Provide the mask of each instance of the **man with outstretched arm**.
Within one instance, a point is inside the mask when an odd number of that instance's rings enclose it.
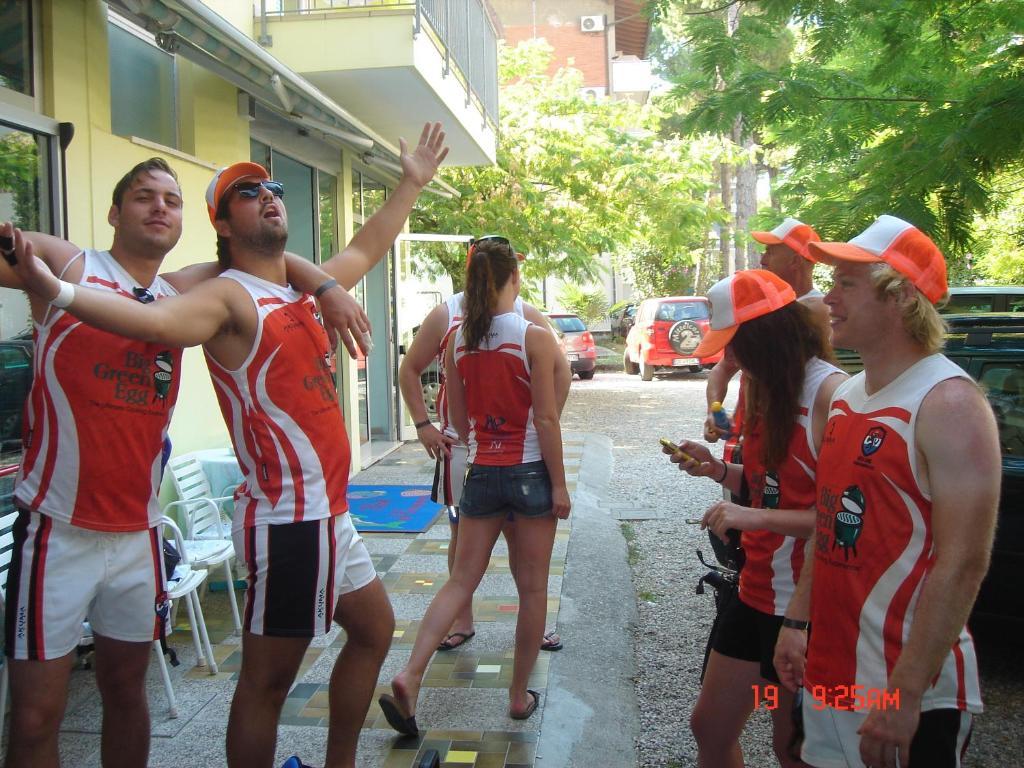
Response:
[[[939,353],[945,327],[934,306],[948,294],[943,254],[921,230],[893,216],[883,216],[849,243],[812,243],[814,257],[835,266],[834,286],[826,296],[836,345],[859,351],[865,369],[835,390],[818,462],[816,526],[797,592],[787,610],[788,625],[779,634],[774,661],[782,682],[792,689],[803,685],[804,761],[819,768],[895,768],[899,766],[956,767],[967,744],[973,715],[982,711],[975,646],[965,624],[988,565],[998,504],[1001,464],[995,420],[982,392],[958,366]],[[956,440],[949,439],[948,424],[957,424]]]
[[[449,573],[454,563],[458,539],[459,506],[468,463],[468,446],[460,443],[450,419],[446,394],[444,355],[449,341],[462,321],[463,309],[463,292],[458,292],[430,311],[424,319],[400,365],[399,376],[400,389],[417,431],[417,437],[429,455],[437,461],[431,499],[446,506],[451,530],[451,542],[447,552]],[[437,649],[442,651],[457,648],[475,636],[471,601],[456,617],[447,635]],[[441,428],[434,427],[429,417],[420,378],[432,361],[436,361],[440,380],[436,408]],[[560,415],[568,396],[572,375],[567,359],[562,355],[556,359],[555,382],[558,410]],[[548,321],[539,310],[517,298],[514,311],[541,328],[550,328]],[[510,565],[514,563],[515,533],[514,521],[509,521],[502,529],[508,545]],[[541,650],[555,651],[563,648],[560,636],[553,630],[545,633]],[[470,243],[467,260],[478,242],[494,239],[507,242],[507,238],[491,235],[475,239]],[[520,262],[525,258],[517,253]]]
[[[157,500],[164,447],[180,381],[181,349],[126,339],[80,321],[28,292],[35,344],[33,384],[27,400],[23,458],[14,493],[19,513],[7,586],[6,652],[10,660],[12,717],[6,764],[20,768],[59,765],[58,732],[66,701],[69,675],[86,615],[94,631],[97,683],[103,703],[101,758],[104,768],[144,766],[148,760],[150,724],[144,683],[153,641],[163,630],[167,607],[157,526],[161,510]],[[183,196],[173,170],[159,157],[135,165],[116,184],[107,218],[115,233],[109,251],[85,249],[56,237],[36,232],[20,233],[49,272],[73,284],[89,285],[143,302],[159,301],[219,271],[215,265],[197,265],[172,274],[157,275],[164,258],[181,235]],[[323,296],[322,312],[341,332],[346,345],[354,352],[351,334],[367,327],[366,315],[350,295],[338,290]],[[25,288],[16,271],[12,225],[0,223],[0,286]],[[312,289],[327,277],[321,270],[298,256],[288,259],[293,280]],[[108,578],[103,553],[109,549],[120,578]]]
[[[228,765],[261,768],[272,766],[280,710],[311,637],[328,631],[332,617],[346,629],[348,639],[332,675],[327,766],[354,766],[357,736],[369,703],[379,667],[389,647],[393,618],[385,592],[345,512],[349,458],[347,438],[326,358],[330,351],[325,332],[315,320],[312,297],[289,288],[286,281],[287,214],[282,199],[283,189],[256,164],[240,163],[218,172],[207,191],[207,203],[218,238],[218,258],[231,267],[217,278],[202,281],[184,293],[144,305],[120,295],[59,280],[33,253],[33,245],[15,231],[18,277],[39,298],[104,330],[169,348],[205,343],[210,372],[245,478],[236,498],[234,546],[249,568],[242,669],[228,727]],[[419,193],[446,154],[439,124],[426,127],[414,153],[402,146],[403,177],[393,194],[348,248],[322,266],[328,278],[317,291],[332,292],[335,282],[349,287],[377,262],[397,235]]]

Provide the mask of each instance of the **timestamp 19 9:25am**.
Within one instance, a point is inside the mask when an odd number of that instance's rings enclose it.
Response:
[[[825,686],[813,686],[810,690],[810,705],[818,711],[829,707],[845,711],[861,711],[874,709],[885,710],[900,710],[900,689],[889,690],[858,685],[838,685],[830,689]],[[752,686],[755,709],[762,707],[769,710],[775,710],[779,705],[780,686],[774,684],[762,685],[756,684]]]

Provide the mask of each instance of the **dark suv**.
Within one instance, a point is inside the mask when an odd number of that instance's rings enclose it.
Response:
[[[20,448],[22,413],[24,404],[31,387],[33,372],[31,339],[15,338],[0,341],[0,451]]]
[[[990,569],[983,583],[974,608],[975,614],[1007,617],[1024,621],[1024,590],[1020,589],[1020,575],[1024,570],[1024,314],[956,314],[943,316],[950,327],[943,352],[974,378],[983,389],[991,404],[997,420],[1002,457],[1002,479],[998,522]],[[836,350],[840,365],[853,374],[863,368],[859,356],[849,350]]]

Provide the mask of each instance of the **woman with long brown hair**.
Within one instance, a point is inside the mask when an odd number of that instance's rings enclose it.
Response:
[[[570,503],[565,481],[555,382],[555,362],[560,353],[550,331],[530,323],[513,310],[521,284],[516,253],[506,238],[491,238],[474,245],[467,266],[463,321],[446,351],[446,377],[451,418],[460,438],[470,446],[469,467],[461,500],[459,544],[449,580],[436,595],[421,622],[409,661],[392,680],[393,695],[380,696],[380,705],[390,725],[401,733],[414,736],[418,731],[415,714],[419,690],[430,658],[458,612],[471,598],[488,565],[492,548],[508,515],[515,516],[517,545],[513,551],[519,604],[512,680],[509,693],[509,716],[523,720],[535,712],[541,695],[526,687],[542,643],[547,606],[547,579],[557,520],[569,516]]]
[[[725,355],[742,369],[745,418],[743,425],[743,465],[727,463],[713,457],[705,445],[683,440],[671,459],[691,475],[710,477],[735,494],[749,492],[750,508],[722,500],[707,510],[701,524],[724,541],[729,530],[739,531],[745,557],[736,598],[722,603],[700,695],[691,717],[700,768],[743,768],[739,737],[752,710],[759,705],[772,710],[774,751],[783,768],[803,765],[788,749],[794,730],[792,718],[793,694],[781,687],[772,663],[775,642],[803,563],[805,540],[814,529],[815,469],[832,393],[846,375],[831,363],[831,348],[808,309],[797,301],[792,286],[765,269],[739,272],[715,284],[707,293],[712,306],[711,329],[694,354],[703,358],[725,347]]]

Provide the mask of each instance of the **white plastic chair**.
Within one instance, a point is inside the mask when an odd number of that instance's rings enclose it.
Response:
[[[12,508],[12,512],[0,517],[0,628],[2,628],[5,618],[4,612],[5,608],[4,597],[9,568],[13,555],[13,527],[17,517],[17,511]],[[0,747],[2,745],[4,720],[6,713],[8,690],[8,664],[5,655],[0,654]]]
[[[187,543],[176,523],[170,517],[162,516],[161,527],[171,530],[175,544],[183,560],[175,569],[174,574],[168,574],[167,593],[172,601],[184,598],[189,615],[193,642],[197,656],[197,666],[207,666],[210,675],[216,675],[218,671],[198,595],[199,589],[208,576],[208,571],[204,569],[196,570],[187,560]],[[171,718],[178,718],[176,701],[167,666],[159,640],[154,640],[154,646],[158,659],[162,679],[169,704]],[[170,615],[167,622],[167,632],[172,631]]]
[[[242,627],[234,587],[234,576],[231,564],[234,559],[234,550],[230,535],[230,524],[223,518],[221,506],[225,501],[232,500],[231,496],[214,497],[207,478],[198,459],[192,453],[170,459],[167,466],[179,500],[169,503],[162,512],[167,517],[176,507],[184,511],[185,533],[189,564],[196,568],[209,569],[222,564],[236,635],[241,633]]]

